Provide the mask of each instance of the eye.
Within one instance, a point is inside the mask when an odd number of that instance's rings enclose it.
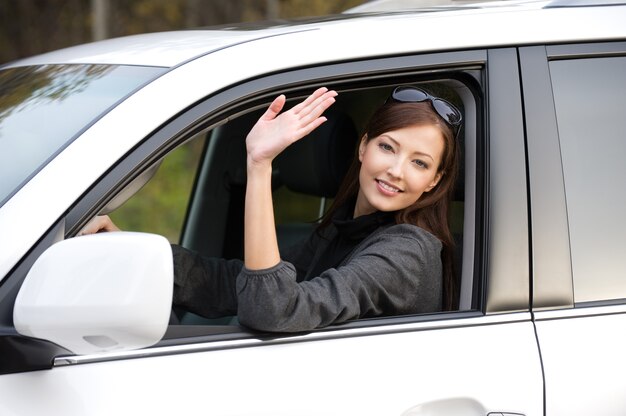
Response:
[[[428,164],[422,160],[416,159],[417,160],[413,160],[413,162],[417,167],[425,169],[428,169]]]
[[[381,143],[378,143],[379,148],[384,151],[393,151],[393,147],[390,145],[384,142],[379,142]]]

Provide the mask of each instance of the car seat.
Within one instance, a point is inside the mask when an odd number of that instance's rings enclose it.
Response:
[[[294,192],[325,198],[333,198],[336,194],[343,179],[354,157],[358,140],[358,133],[351,118],[343,112],[337,111],[328,111],[325,115],[328,119],[320,127],[304,138],[293,144],[277,157],[274,164],[277,175],[278,186],[284,186]],[[300,222],[296,223],[281,224],[277,226],[277,236],[280,248],[283,249],[307,237],[315,227],[315,223]]]

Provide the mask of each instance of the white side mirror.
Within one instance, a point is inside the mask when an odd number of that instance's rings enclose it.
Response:
[[[14,310],[14,323],[17,331],[23,335],[51,341],[77,354],[89,354],[107,351],[117,351],[143,348],[154,344],[162,338],[168,325],[171,311],[173,287],[173,258],[170,245],[164,237],[151,234],[123,232],[111,232],[74,238],[54,244],[37,259],[25,279],[16,299]]]

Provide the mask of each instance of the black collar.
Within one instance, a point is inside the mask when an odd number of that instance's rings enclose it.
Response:
[[[382,225],[384,225],[394,221],[395,212],[389,212],[377,211],[373,213],[353,218],[354,204],[347,204],[338,210],[337,214],[333,217],[332,221],[340,235],[346,239],[355,240],[362,240]]]

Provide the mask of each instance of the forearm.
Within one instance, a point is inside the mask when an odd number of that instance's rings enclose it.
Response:
[[[257,163],[249,161],[245,203],[244,228],[244,261],[246,268],[253,270],[266,269],[274,266],[280,262],[280,256],[277,241],[272,200],[271,179],[272,168],[271,162]]]

